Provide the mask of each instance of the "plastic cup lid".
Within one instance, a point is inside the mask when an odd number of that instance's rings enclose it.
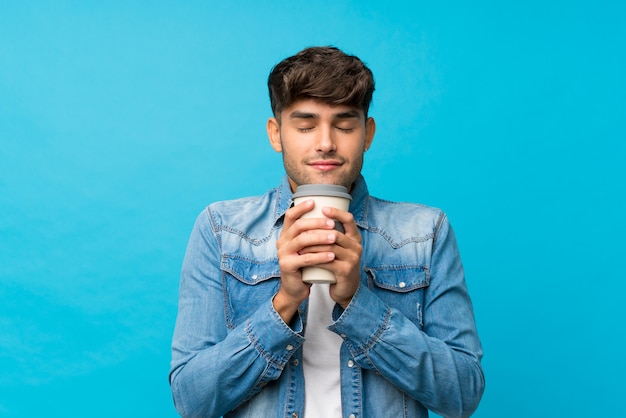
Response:
[[[310,196],[329,196],[345,198],[351,200],[352,198],[348,191],[346,187],[338,185],[326,184],[309,184],[298,186],[296,191],[293,195],[293,198],[305,197]]]

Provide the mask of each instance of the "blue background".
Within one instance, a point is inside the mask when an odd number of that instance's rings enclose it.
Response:
[[[270,149],[264,127],[270,111],[265,84],[268,72],[279,60],[309,45],[332,44],[361,57],[372,69],[378,83],[371,112],[379,128],[363,169],[372,193],[383,198],[421,202],[446,209],[457,232],[485,352],[486,393],[475,417],[615,416],[623,411],[626,331],[624,246],[625,112],[626,3],[609,1],[443,2],[294,1],[178,2],[1,1],[0,6],[0,417],[175,417],[168,386],[169,346],[176,313],[178,275],[189,232],[198,213],[212,201],[260,193],[278,184],[283,171],[280,156]]]

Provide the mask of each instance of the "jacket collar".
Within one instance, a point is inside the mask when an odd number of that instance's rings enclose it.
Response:
[[[350,204],[349,210],[353,215],[358,226],[365,228],[367,227],[367,205],[369,194],[365,180],[361,174],[355,182],[351,191],[352,200]],[[287,209],[291,207],[293,203],[292,198],[293,194],[291,190],[287,175],[284,175],[281,184],[276,190],[277,194],[276,205],[274,211],[274,225],[280,220],[282,224],[282,219]]]

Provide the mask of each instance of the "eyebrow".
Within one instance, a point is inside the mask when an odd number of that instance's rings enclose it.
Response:
[[[355,110],[349,110],[351,111],[342,112],[334,115],[335,118],[341,119],[360,118],[360,112],[359,112]]]
[[[305,112],[296,110],[289,114],[289,119],[317,119],[321,116],[315,113],[309,112]],[[338,119],[343,119],[360,118],[360,113],[355,110],[348,110],[350,111],[341,112],[333,115],[333,118]]]
[[[314,113],[298,111],[297,110],[290,113],[289,118],[292,119],[314,119],[319,118],[319,115]]]

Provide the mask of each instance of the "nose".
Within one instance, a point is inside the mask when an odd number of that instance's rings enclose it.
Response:
[[[319,129],[318,134],[316,145],[316,151],[323,153],[329,153],[336,150],[336,144],[334,139],[332,130],[330,126],[326,126],[322,128],[324,129]]]

